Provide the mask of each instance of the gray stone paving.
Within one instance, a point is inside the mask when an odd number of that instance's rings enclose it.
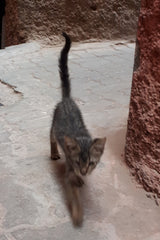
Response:
[[[8,48],[0,51],[0,103],[5,106],[0,106],[0,226],[0,240],[40,240],[85,239],[90,240],[94,239],[103,240],[160,240],[160,208],[156,204],[151,194],[146,196],[146,192],[137,185],[130,175],[123,159],[123,155],[132,75],[134,52],[134,43],[123,42],[109,42],[74,44],[69,57],[69,64],[72,87],[72,94],[82,111],[86,124],[94,137],[107,136],[106,148],[101,162],[93,174],[87,178],[85,186],[82,193],[85,213],[83,227],[78,229],[73,227],[63,196],[63,187],[60,180],[64,176],[62,160],[55,163],[50,160],[49,137],[49,130],[54,106],[61,97],[59,76],[57,63],[61,47],[51,48],[44,47],[34,42]]]

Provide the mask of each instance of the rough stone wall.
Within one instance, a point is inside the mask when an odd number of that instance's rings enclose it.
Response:
[[[154,0],[150,1],[146,0],[142,0],[138,27],[137,44],[137,54],[133,76],[133,81],[131,93],[130,111],[129,115],[126,148],[126,160],[132,171],[132,172],[143,185],[146,190],[157,193],[160,197],[160,0]]]
[[[20,43],[24,42],[22,38],[21,39],[20,31],[21,33],[18,22],[19,18],[18,13],[18,7],[17,0],[8,0],[6,1],[5,18],[5,44],[6,46],[11,45],[18,44],[20,41]]]
[[[111,0],[109,1],[103,0],[41,0],[37,1],[33,0],[6,0],[7,6],[6,6],[7,32],[8,32],[6,41],[7,45],[16,44],[32,39],[41,39],[46,38],[53,43],[57,42],[62,31],[65,31],[72,36],[73,40],[75,41],[91,39],[101,39],[126,38],[135,34],[137,25],[137,18],[139,10],[139,0]],[[16,17],[14,23],[14,15]],[[16,27],[16,31],[12,30]],[[8,25],[10,21],[11,25]]]

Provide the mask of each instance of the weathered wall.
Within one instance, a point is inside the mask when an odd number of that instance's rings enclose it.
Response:
[[[151,0],[153,1],[142,0],[138,27],[137,44],[137,55],[133,77],[133,81],[131,94],[130,111],[129,115],[126,148],[126,160],[132,171],[132,172],[143,185],[146,190],[154,192],[160,196],[160,0]]]
[[[7,27],[6,42],[7,45],[16,44],[31,39],[39,39],[46,38],[54,43],[59,41],[60,32],[65,31],[71,35],[74,41],[85,40],[92,38],[99,39],[127,38],[127,37],[136,34],[137,18],[139,10],[139,0],[111,0],[109,1],[103,0],[41,0],[37,1],[33,0],[6,0],[7,5],[6,10]]]
[[[19,21],[20,23],[19,16],[19,11],[18,4],[17,0],[6,0],[5,18],[5,45],[7,46],[25,42],[25,38],[23,36],[23,29],[24,28],[20,27]]]

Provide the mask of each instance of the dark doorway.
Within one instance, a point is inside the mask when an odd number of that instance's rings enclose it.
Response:
[[[0,49],[1,49],[5,47],[5,40],[4,33],[5,35],[4,28],[5,14],[5,0],[0,0]]]

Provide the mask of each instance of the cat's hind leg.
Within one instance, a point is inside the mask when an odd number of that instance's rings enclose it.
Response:
[[[56,160],[60,159],[60,156],[58,150],[56,139],[52,129],[51,128],[50,136],[50,140],[51,154],[51,158],[52,160]]]

